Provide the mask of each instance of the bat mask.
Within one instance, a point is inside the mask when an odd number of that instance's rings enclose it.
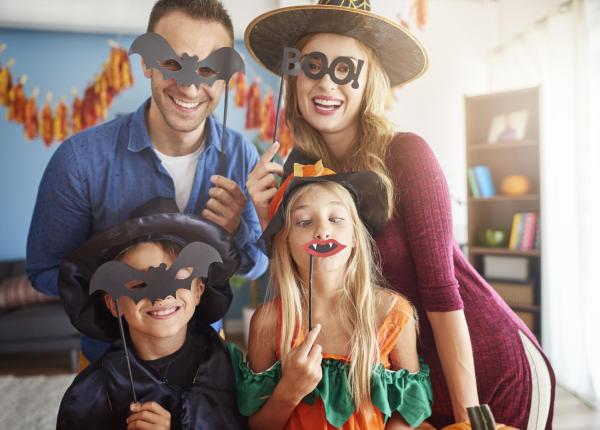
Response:
[[[173,78],[179,85],[184,86],[195,85],[198,89],[201,83],[211,86],[216,80],[223,80],[227,83],[235,72],[244,71],[244,64],[240,55],[233,48],[225,47],[218,49],[200,62],[197,55],[190,56],[187,52],[180,57],[166,40],[157,33],[149,32],[135,38],[127,54],[139,54],[147,67],[159,70],[165,80]]]
[[[164,263],[157,267],[151,267],[146,271],[137,270],[120,261],[110,261],[100,266],[93,275],[90,282],[90,295],[99,290],[107,292],[115,301],[124,296],[131,298],[136,303],[145,297],[153,302],[158,299],[163,299],[169,296],[176,297],[176,291],[181,288],[191,289],[192,280],[199,277],[207,279],[210,265],[215,262],[223,262],[219,254],[212,246],[199,242],[193,242],[184,247],[168,270]],[[187,268],[194,269],[182,280],[177,275],[180,270]]]

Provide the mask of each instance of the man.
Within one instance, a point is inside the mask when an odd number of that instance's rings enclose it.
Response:
[[[182,212],[199,214],[228,231],[234,238],[241,255],[240,274],[252,279],[261,275],[266,270],[267,260],[257,245],[261,230],[255,211],[244,195],[247,176],[258,160],[257,149],[238,133],[228,130],[221,149],[222,126],[210,115],[217,105],[225,83],[221,79],[209,87],[205,84],[181,86],[173,79],[165,80],[159,70],[143,66],[145,76],[151,80],[152,97],[135,112],[69,138],[58,149],[48,164],[40,185],[29,234],[27,249],[28,274],[35,288],[47,294],[58,295],[58,268],[60,261],[93,234],[125,221],[133,209],[155,197],[173,197]],[[233,29],[230,17],[218,0],[159,0],[152,9],[147,30],[161,35],[181,57],[185,53],[203,59],[219,48],[233,46]],[[86,358],[94,359],[103,353],[107,347],[85,337],[81,347]],[[225,152],[224,172],[218,172],[220,150]]]

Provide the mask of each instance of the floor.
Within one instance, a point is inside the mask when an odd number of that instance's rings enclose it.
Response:
[[[565,390],[559,387],[557,391],[557,397],[555,407],[554,430],[600,430],[600,411],[595,411]],[[14,354],[16,355],[0,355],[0,375],[10,374],[24,376],[42,374],[47,375],[69,373],[69,358],[67,354],[42,354],[35,356]]]

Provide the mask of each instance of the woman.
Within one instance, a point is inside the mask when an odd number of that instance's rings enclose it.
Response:
[[[369,3],[325,1],[315,5],[279,9],[257,17],[246,30],[246,45],[254,57],[272,72],[280,73],[283,47],[295,47],[301,51],[303,71],[288,79],[286,89],[286,117],[294,135],[296,147],[286,165],[290,171],[291,160],[304,162],[319,159],[338,172],[368,170],[376,172],[386,184],[392,210],[386,228],[375,240],[383,261],[383,271],[388,284],[415,304],[420,318],[420,353],[430,367],[434,404],[430,423],[436,427],[463,428],[468,420],[466,408],[481,403],[489,404],[498,422],[524,429],[551,429],[555,381],[552,370],[535,337],[461,254],[453,238],[449,194],[443,173],[429,146],[420,137],[410,133],[395,133],[383,116],[384,102],[390,85],[403,84],[421,75],[427,67],[427,56],[418,41],[401,26],[371,13]],[[275,174],[284,176],[283,168],[270,161],[277,148],[276,144],[263,157],[250,176],[247,185],[264,229],[267,223],[267,209],[276,187]],[[342,86],[340,76],[353,71],[359,76]],[[351,70],[336,68],[348,62],[335,60],[343,56],[351,59]],[[329,66],[334,61],[337,66],[333,72]]]

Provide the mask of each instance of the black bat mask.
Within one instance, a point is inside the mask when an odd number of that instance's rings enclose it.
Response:
[[[174,78],[178,85],[185,86],[193,85],[198,88],[202,82],[210,87],[216,80],[224,80],[227,84],[235,72],[245,72],[244,63],[240,55],[234,49],[227,47],[220,48],[200,62],[198,56],[185,53],[180,57],[165,39],[156,33],[149,32],[135,38],[129,50],[128,55],[139,54],[148,68],[158,69],[166,80]]]
[[[136,303],[143,298],[147,298],[152,302],[158,299],[163,299],[169,296],[176,297],[176,290],[182,288],[191,289],[192,280],[199,277],[206,278],[211,264],[215,262],[222,262],[220,255],[212,246],[199,242],[194,242],[187,245],[179,254],[169,269],[166,269],[166,264],[162,264],[158,267],[151,267],[146,271],[139,271],[120,261],[110,261],[100,266],[93,275],[90,282],[90,295],[99,290],[107,292],[115,301],[124,296],[131,298]],[[183,268],[193,268],[192,272],[183,279],[177,279],[176,274]],[[127,287],[132,284],[134,288]]]
[[[358,78],[364,64],[364,60],[357,60],[356,67],[352,57],[340,56],[333,59],[330,64],[327,57],[324,53],[318,51],[312,52],[306,55],[301,58],[301,51],[295,48],[285,47],[283,51],[282,66],[282,74],[296,76],[302,70],[306,77],[315,80],[319,80],[327,73],[332,81],[339,85],[346,85],[352,81],[352,88],[356,89],[359,88]]]

